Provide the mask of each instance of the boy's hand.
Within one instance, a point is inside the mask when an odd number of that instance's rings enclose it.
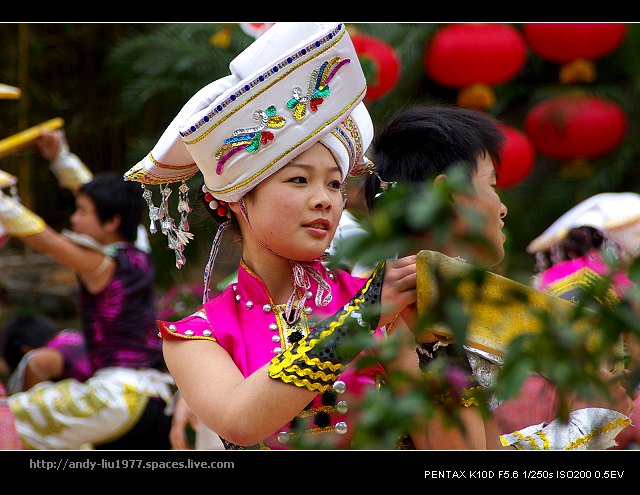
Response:
[[[57,158],[63,137],[61,131],[58,130],[54,131],[45,131],[36,141],[36,142],[41,154],[47,161],[52,162]]]

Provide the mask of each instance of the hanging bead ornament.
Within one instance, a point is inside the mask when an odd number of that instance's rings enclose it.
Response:
[[[161,196],[162,196],[160,207],[156,207],[153,203],[152,198],[152,193],[142,183],[143,197],[147,203],[149,211],[150,226],[149,230],[153,234],[157,233],[156,222],[160,222],[160,228],[162,233],[167,236],[168,242],[168,247],[174,251],[176,256],[176,266],[179,270],[186,263],[186,259],[183,254],[184,248],[193,237],[193,234],[188,232],[188,225],[186,217],[191,210],[186,195],[188,188],[184,183],[179,189],[181,195],[179,200],[178,209],[181,214],[181,221],[178,227],[176,227],[173,219],[169,213],[169,205],[168,201],[172,191],[168,185],[164,187],[160,185]]]
[[[179,196],[177,208],[181,216],[179,228],[184,231],[189,231],[188,214],[192,211],[189,202],[188,195],[189,187],[184,181],[179,188]]]
[[[305,296],[310,288],[310,276],[317,282],[318,286],[315,296],[315,304],[318,306],[326,306],[332,299],[331,288],[323,277],[322,273],[315,269],[311,264],[294,260],[289,260],[292,270],[292,279],[294,286],[294,290],[286,303],[285,318],[288,323],[292,325],[299,319],[301,311],[305,309],[306,296],[298,297],[296,288],[300,288]]]
[[[161,230],[163,234],[167,235],[173,226],[173,223],[169,213],[169,198],[172,192],[169,186],[164,186],[160,185],[161,198],[160,211],[159,217],[161,222]]]
[[[143,190],[143,197],[148,205],[150,224],[149,229],[150,233],[155,234],[157,231],[156,222],[159,221],[159,217],[160,209],[153,204],[152,197],[152,192],[146,188],[144,182],[141,186]]]
[[[210,290],[211,278],[213,274],[213,269],[215,261],[220,245],[223,233],[230,224],[231,222],[228,220],[219,225],[216,235],[212,243],[212,246],[207,264],[204,271],[204,281],[203,300],[203,304],[209,300],[210,294]]]

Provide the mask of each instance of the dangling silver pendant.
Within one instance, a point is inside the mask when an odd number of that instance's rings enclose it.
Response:
[[[177,208],[181,216],[179,228],[184,231],[189,231],[188,214],[192,211],[189,203],[188,194],[189,188],[187,184],[183,182],[178,189],[179,191],[179,198]]]

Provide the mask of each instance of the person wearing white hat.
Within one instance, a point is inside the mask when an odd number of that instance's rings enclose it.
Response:
[[[373,124],[363,102],[367,85],[347,29],[343,23],[276,23],[230,63],[230,75],[207,85],[184,106],[148,155],[124,176],[142,183],[150,208],[151,223],[158,221],[180,268],[186,261],[183,248],[195,235],[188,230],[187,180],[200,171],[203,179],[202,196],[207,209],[220,224],[205,272],[204,305],[191,315],[177,322],[158,322],[166,361],[186,403],[200,420],[219,435],[227,449],[249,448],[292,449],[302,444],[335,448],[358,448],[353,442],[359,415],[357,402],[386,370],[378,363],[360,370],[356,363],[364,344],[345,352],[340,344],[354,336],[383,337],[381,327],[415,300],[415,256],[380,264],[370,278],[357,278],[342,270],[326,268],[322,261],[337,228],[344,203],[342,186],[348,175],[365,168],[364,153],[372,138]],[[209,287],[221,234],[230,229],[242,239],[242,259],[238,268],[238,279],[214,298],[209,299]],[[172,182],[180,182],[178,208],[179,222],[170,217],[167,201]],[[405,350],[411,365],[419,375],[414,345]],[[149,185],[159,185],[161,204],[155,207]]]
[[[537,273],[533,277],[533,287],[558,297],[570,300],[584,300],[591,304],[600,304],[612,307],[624,300],[638,301],[637,287],[627,275],[627,270],[638,254],[640,247],[640,194],[627,192],[608,192],[596,194],[580,202],[564,213],[527,246],[527,252],[535,256]],[[518,400],[512,400],[506,412],[515,413],[526,410],[528,414],[519,414],[519,420],[537,414],[545,408],[551,411],[556,397],[555,388],[541,376],[527,378]],[[624,336],[624,352],[628,357],[627,362],[628,372],[640,366],[640,344],[634,334],[626,332]],[[617,448],[626,448],[630,445],[640,443],[637,428],[627,428],[619,435]],[[639,415],[640,398],[633,394],[634,406],[630,415],[635,424]],[[601,292],[595,289],[601,281],[607,283],[606,290]],[[515,417],[509,418],[503,415],[503,424],[514,424]],[[538,407],[531,407],[532,399]]]

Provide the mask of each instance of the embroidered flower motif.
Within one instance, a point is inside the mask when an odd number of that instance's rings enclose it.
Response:
[[[311,73],[306,94],[302,94],[302,90],[299,86],[292,89],[292,97],[287,103],[287,107],[292,110],[294,117],[298,120],[304,119],[307,114],[307,107],[311,112],[315,113],[324,100],[330,93],[330,89],[329,84],[339,69],[346,64],[350,63],[350,59],[342,59],[339,57],[334,57],[330,60],[325,62]]]
[[[216,173],[220,175],[227,160],[236,153],[243,150],[254,153],[259,150],[261,145],[265,145],[274,139],[274,134],[264,129],[269,128],[280,128],[284,126],[286,122],[284,118],[276,114],[276,108],[272,105],[265,110],[259,109],[255,111],[253,115],[254,119],[260,121],[257,126],[250,128],[243,128],[235,130],[230,138],[225,139],[222,147],[216,152],[215,157],[218,162],[216,169]]]

